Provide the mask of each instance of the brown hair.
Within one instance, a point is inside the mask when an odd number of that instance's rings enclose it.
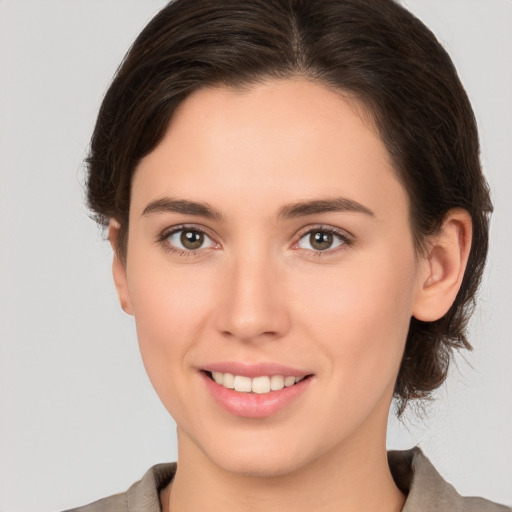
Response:
[[[159,143],[177,106],[192,92],[202,87],[218,85],[240,88],[264,79],[300,76],[355,95],[366,105],[393,160],[399,177],[409,196],[411,229],[419,252],[425,240],[438,230],[448,210],[459,206],[470,213],[473,225],[473,240],[467,268],[460,290],[452,307],[444,317],[434,322],[423,322],[412,318],[405,350],[395,389],[400,415],[409,399],[425,398],[445,380],[453,348],[472,348],[464,334],[481,278],[488,247],[488,221],[492,207],[486,182],[481,172],[477,127],[469,101],[450,58],[431,32],[419,20],[393,0],[175,0],[154,17],[138,37],[126,56],[103,100],[92,139],[88,160],[88,203],[98,221],[105,226],[111,217],[120,223],[120,256],[125,259],[131,181],[139,161]]]

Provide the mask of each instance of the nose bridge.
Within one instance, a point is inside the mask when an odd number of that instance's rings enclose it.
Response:
[[[280,337],[289,327],[289,318],[285,300],[284,277],[277,258],[264,248],[260,247],[233,254],[228,265],[218,306],[218,330],[242,340],[253,340],[263,336]]]

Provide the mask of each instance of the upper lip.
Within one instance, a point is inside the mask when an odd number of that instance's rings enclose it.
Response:
[[[200,369],[204,371],[211,372],[229,373],[235,375],[244,376],[252,378],[262,376],[281,375],[285,377],[289,376],[302,377],[313,373],[309,371],[271,362],[248,363],[235,361],[226,361],[203,365]]]

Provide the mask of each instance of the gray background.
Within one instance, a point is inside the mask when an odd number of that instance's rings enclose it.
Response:
[[[112,75],[133,38],[164,2],[160,0],[0,0],[0,479],[0,511],[51,511],[82,504],[127,488],[152,464],[176,458],[174,426],[149,384],[139,358],[132,318],[120,312],[110,274],[111,252],[83,205],[83,160],[99,103]],[[442,474],[464,494],[475,494],[512,504],[512,351],[510,341],[510,321],[512,310],[511,248],[512,22],[511,0],[408,0],[407,5],[436,32],[452,55],[472,100],[481,131],[484,164],[497,207],[492,226],[492,250],[477,313],[471,327],[475,352],[457,360],[448,382],[423,421],[410,414],[404,425],[390,419],[389,447],[400,448],[420,443]]]

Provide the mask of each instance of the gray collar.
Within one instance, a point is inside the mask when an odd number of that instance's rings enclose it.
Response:
[[[469,498],[461,497],[450,483],[446,483],[419,448],[415,448],[404,451],[392,451],[388,452],[389,467],[397,485],[407,496],[406,502],[402,512],[512,512],[509,507],[501,506],[480,498]],[[171,481],[176,471],[176,463],[155,465],[148,471],[140,481],[132,485],[126,493],[121,493],[69,512],[161,512],[159,497],[159,491]]]

